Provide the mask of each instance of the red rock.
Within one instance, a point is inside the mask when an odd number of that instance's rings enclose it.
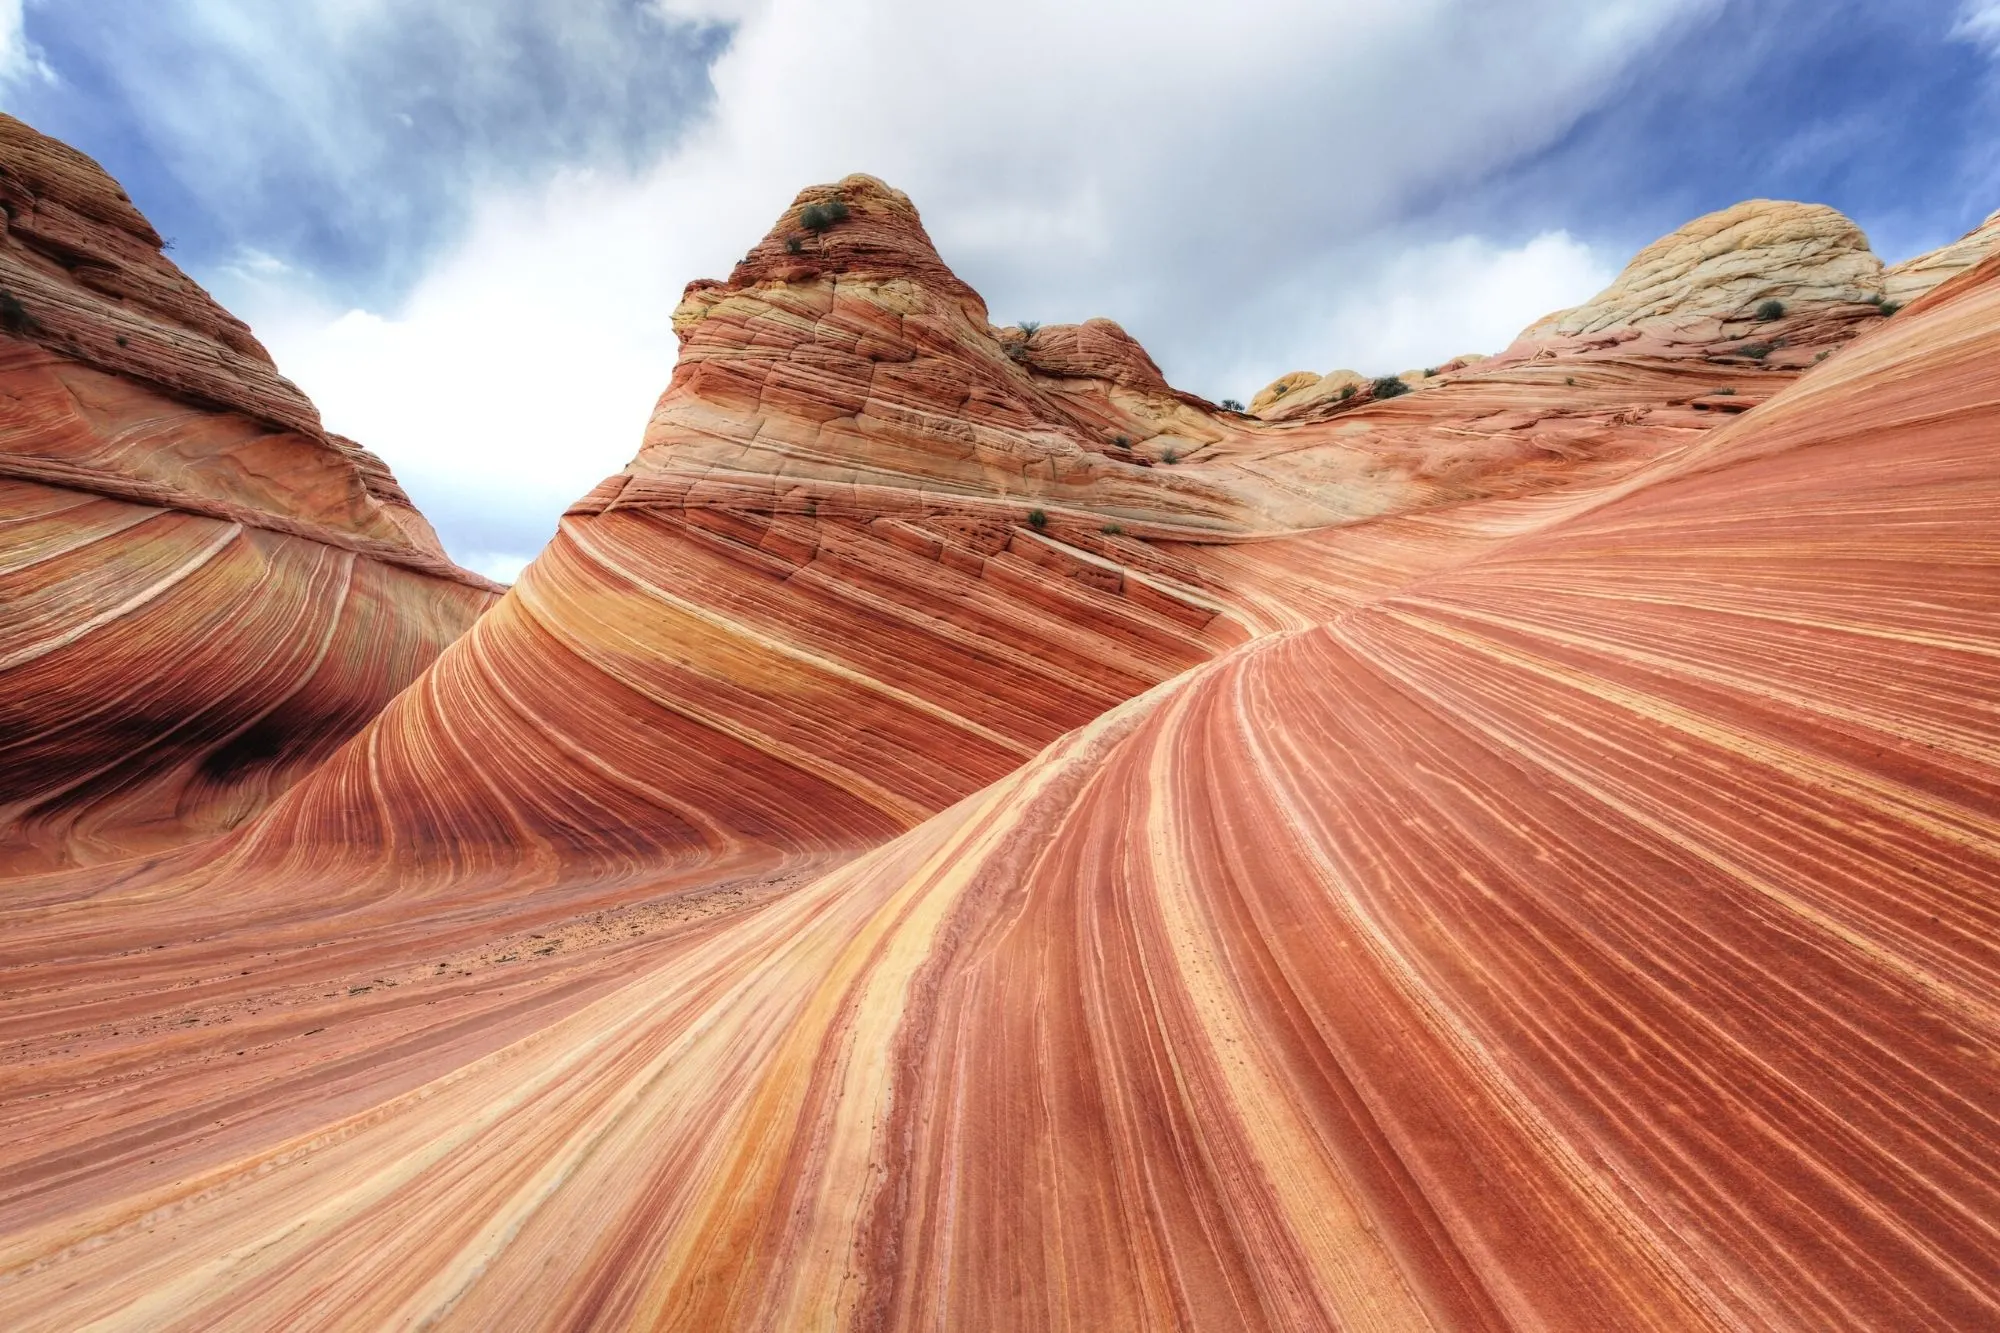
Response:
[[[96,861],[212,835],[242,822],[361,727],[493,598],[494,587],[453,565],[385,466],[354,442],[324,432],[310,403],[276,372],[262,346],[162,254],[160,238],[95,162],[0,115],[0,204],[7,222],[0,254],[0,468],[0,829],[0,871]]]
[[[894,191],[853,177],[806,193],[728,283],[695,283],[678,317],[684,354],[632,466],[585,497],[518,585],[357,737],[240,831],[158,863],[10,881],[0,1020],[20,1044],[0,1080],[0,1311],[20,1325],[258,1326],[1975,1328],[1994,1321],[2000,873],[2000,537],[1994,370],[2000,347],[2000,259],[1960,271],[1888,322],[1846,301],[1787,313],[1795,357],[1732,357],[1713,323],[1539,334],[1420,393],[1258,423],[1173,392],[1116,326],[994,331]],[[848,216],[808,236],[803,210],[839,197]]]

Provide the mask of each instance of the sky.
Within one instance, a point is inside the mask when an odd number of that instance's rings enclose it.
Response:
[[[1241,400],[1288,370],[1392,372],[1505,346],[1524,325],[1600,290],[1637,248],[1699,214],[1755,196],[1827,202],[1852,216],[1890,263],[1956,238],[2000,204],[2000,0],[1546,0],[1515,6],[1468,0],[1021,0],[999,5],[907,0],[37,0],[0,0],[0,107],[98,158],[174,245],[173,257],[252,327],[333,428],[383,455],[461,563],[507,579],[546,542],[563,507],[629,460],[677,352],[669,317],[688,280],[724,276],[803,186],[866,170],[911,194],[944,258],[985,297],[996,323],[1114,318],[1141,340],[1178,386]]]

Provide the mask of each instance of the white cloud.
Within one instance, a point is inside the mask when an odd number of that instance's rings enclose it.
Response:
[[[25,29],[23,0],[0,0],[0,87],[31,77],[53,85],[57,78],[38,49],[28,40]]]
[[[725,274],[801,186],[863,169],[911,193],[947,260],[986,295],[997,319],[1116,317],[1146,343],[1173,379],[1203,393],[1240,396],[1287,368],[1424,364],[1463,350],[1494,350],[1546,309],[1587,296],[1601,270],[1580,245],[1557,233],[1512,248],[1472,238],[1408,250],[1395,231],[1414,202],[1480,177],[1546,144],[1613,89],[1620,74],[1687,6],[1610,7],[1577,0],[1533,6],[1268,0],[1225,6],[1023,0],[999,7],[833,0],[676,1],[671,12],[737,15],[742,25],[714,68],[713,114],[642,172],[563,172],[538,189],[489,190],[476,201],[468,231],[392,312],[322,309],[302,281],[220,274],[220,294],[250,320],[330,423],[384,455],[455,551],[520,551],[540,544],[566,503],[629,459],[677,351],[668,319],[686,280]]]
[[[1986,48],[1989,54],[2000,55],[2000,0],[1966,0],[1959,9],[1958,16],[1950,35],[1953,39],[1969,41]]]
[[[515,581],[533,557],[529,555],[498,552],[472,552],[462,559],[465,566],[498,582],[509,584]]]
[[[1552,231],[1509,249],[1472,236],[1405,249],[1369,269],[1360,281],[1326,285],[1327,301],[1298,301],[1293,311],[1273,319],[1275,356],[1236,366],[1237,396],[1244,398],[1285,371],[1351,369],[1371,374],[1395,373],[1441,363],[1459,353],[1501,351],[1520,331],[1547,313],[1581,303],[1610,284],[1616,269],[1564,231]]]

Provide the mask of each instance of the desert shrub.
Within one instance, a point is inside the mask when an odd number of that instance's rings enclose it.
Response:
[[[1815,363],[1823,361],[1830,355],[1830,349],[1825,349],[1818,352],[1814,358]]]
[[[803,252],[802,238],[797,235],[790,235],[785,242],[785,248],[788,254],[798,255]]]
[[[1786,314],[1786,309],[1782,302],[1772,299],[1762,302],[1756,309],[1756,317],[1759,321],[1768,322],[1782,318]]]
[[[1029,511],[1027,518],[1031,527],[1039,531],[1047,527],[1048,519],[1046,514],[1041,508],[1036,508]]]
[[[1120,434],[1114,437],[1114,444],[1120,448],[1129,448],[1131,444],[1131,440],[1128,436]]]
[[[1396,397],[1409,392],[1409,386],[1396,376],[1384,376],[1374,380],[1372,386],[1375,398],[1379,400]]]
[[[1737,390],[1733,387],[1721,387],[1712,391],[1715,396],[1736,396]]]
[[[1031,338],[1042,325],[1041,321],[1035,320],[1023,320],[1018,322],[1017,326],[1021,331],[1023,338]]]
[[[1273,399],[1281,398],[1287,394],[1291,386],[1282,382],[1274,386],[1272,393]]]
[[[1226,411],[1239,412],[1244,411],[1244,407],[1241,401],[1231,398],[1224,398],[1219,405]]]
[[[1574,387],[1576,383],[1575,376],[1565,376],[1565,386]]]
[[[1423,374],[1425,378],[1435,377],[1439,372],[1438,367],[1428,367],[1423,370]]]
[[[1162,453],[1160,461],[1171,466],[1179,461],[1180,456],[1177,450],[1169,448]]]
[[[1891,316],[1901,309],[1901,303],[1884,300],[1877,304],[1878,313],[1884,317]]]
[[[1763,360],[1775,349],[1776,345],[1772,343],[1745,343],[1734,349],[1735,354],[1755,360]]]
[[[1119,535],[1123,533],[1122,525],[1116,522],[1108,522],[1102,525],[1101,532],[1105,535]]]
[[[17,336],[25,336],[36,328],[37,322],[28,312],[20,300],[10,291],[0,290],[0,329]]]
[[[823,232],[847,218],[849,211],[843,200],[835,199],[809,205],[800,213],[800,223],[806,229],[816,233]]]
[[[1343,386],[1338,397],[1340,401],[1346,401],[1352,398],[1356,391],[1356,386],[1351,384]]]

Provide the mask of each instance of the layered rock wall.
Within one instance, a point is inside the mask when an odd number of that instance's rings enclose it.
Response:
[[[278,373],[255,338],[164,256],[158,235],[95,162],[0,115],[0,395],[0,778],[0,872],[101,860],[211,836],[243,821],[367,722],[491,601],[498,589],[454,565],[382,462],[351,441],[324,432],[310,403]]]

